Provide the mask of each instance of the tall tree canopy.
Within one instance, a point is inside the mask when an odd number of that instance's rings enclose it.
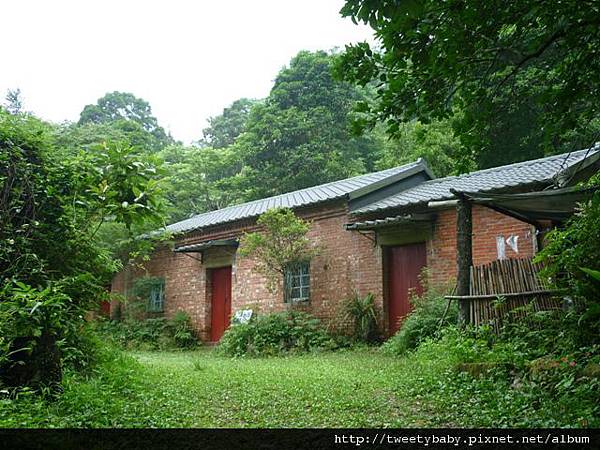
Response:
[[[209,126],[203,130],[204,139],[200,143],[215,148],[224,148],[233,144],[238,136],[244,131],[250,111],[256,100],[242,98],[233,102],[230,106],[225,108],[222,114],[209,118]]]
[[[535,156],[537,146],[558,148],[568,142],[592,142],[600,107],[596,100],[600,94],[600,3],[592,0],[564,0],[553,2],[525,2],[446,0],[384,0],[376,2],[365,0],[347,0],[341,14],[368,24],[374,29],[382,50],[375,51],[366,43],[348,46],[337,67],[337,73],[343,79],[365,85],[375,82],[378,102],[363,105],[363,111],[369,113],[372,121],[385,120],[390,134],[398,134],[404,121],[416,118],[426,122],[434,118],[447,118],[458,108],[464,113],[455,126],[464,141],[471,149],[488,149],[488,165],[503,162],[497,156],[507,153],[496,147],[498,138],[510,139],[531,153],[519,159]]]
[[[132,94],[115,91],[105,95],[93,105],[86,105],[80,115],[78,125],[93,124],[108,124],[128,135],[139,135],[145,133],[152,137],[146,143],[151,146],[145,150],[157,151],[166,145],[173,143],[173,140],[158,123],[157,118],[153,115],[149,103],[142,99],[136,97]]]
[[[469,170],[474,169],[473,163],[460,141],[453,131],[449,120],[437,120],[427,124],[414,121],[401,124],[400,128],[396,136],[390,139],[385,139],[385,131],[381,125],[376,126],[372,133],[380,142],[377,154],[376,169],[381,170],[415,161],[419,158],[424,158],[437,177],[442,177],[456,173],[458,168]]]
[[[235,149],[231,147],[217,149],[209,148],[185,147],[178,144],[164,148],[158,155],[165,161],[169,176],[165,189],[166,196],[171,205],[170,221],[182,220],[194,214],[219,209],[240,201],[245,200],[238,186],[240,166],[239,156]]]
[[[7,111],[12,114],[17,114],[22,112],[23,107],[23,103],[21,90],[18,88],[16,89],[8,89],[6,94],[4,106]]]
[[[333,57],[325,52],[312,52],[302,51],[292,59],[289,66],[281,70],[268,97],[263,103],[255,105],[250,112],[245,132],[236,142],[244,165],[243,176],[247,180],[245,192],[250,199],[272,195],[358,174],[373,168],[374,144],[369,137],[358,138],[351,135],[349,124],[354,102],[364,97],[363,91],[347,83],[334,80],[331,73]]]

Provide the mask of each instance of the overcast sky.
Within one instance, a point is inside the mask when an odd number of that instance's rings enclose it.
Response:
[[[347,43],[373,39],[370,29],[355,24],[339,15],[343,0],[64,0],[15,0],[0,2],[0,27],[3,37],[0,76],[0,98],[4,97],[7,89],[21,88],[25,108],[44,119],[59,122],[66,120],[76,121],[83,107],[111,91],[125,91],[149,101],[160,123],[178,139],[188,143],[199,138],[208,118],[221,112],[223,108],[240,97],[261,98],[266,96],[278,71],[300,50],[330,49]]]

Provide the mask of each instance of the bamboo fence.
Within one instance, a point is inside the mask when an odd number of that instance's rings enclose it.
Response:
[[[529,316],[531,312],[546,311],[562,309],[563,301],[558,291],[550,289],[548,283],[539,276],[540,265],[533,262],[531,258],[511,259],[497,260],[485,265],[472,266],[470,272],[470,296],[448,296],[447,299],[468,300],[469,322],[476,326],[490,324],[497,333],[503,322],[507,320],[526,320],[534,325]]]

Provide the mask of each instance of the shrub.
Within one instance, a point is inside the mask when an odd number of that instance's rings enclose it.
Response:
[[[410,314],[405,318],[399,331],[384,344],[382,348],[385,352],[401,355],[416,348],[423,341],[428,338],[434,337],[440,327],[440,323],[448,305],[442,294],[434,289],[430,288],[421,296],[416,296],[411,299],[414,308]],[[452,323],[456,322],[458,315],[458,308],[455,302],[450,305],[444,320],[448,323]]]
[[[199,343],[194,330],[191,325],[189,315],[183,311],[179,311],[170,319],[162,317],[140,320],[131,319],[120,322],[98,319],[96,323],[96,330],[102,335],[112,340],[121,347],[126,349],[147,350],[160,350],[182,348],[191,348]]]
[[[344,306],[345,314],[345,320],[351,320],[353,323],[353,331],[352,336],[356,342],[372,343],[378,341],[380,337],[378,332],[377,323],[378,312],[375,303],[373,294],[369,293],[364,297],[360,297],[357,292],[353,297],[347,300]]]
[[[70,298],[56,286],[49,286],[44,289],[38,289],[18,281],[14,283],[6,283],[0,291],[0,331],[3,354],[0,358],[0,366],[3,382],[10,386],[31,386],[35,388],[58,384],[62,376],[62,369],[60,359],[60,347],[57,342],[72,324],[70,320],[71,316],[69,309]]]
[[[459,329],[455,326],[448,326],[441,330],[438,337],[423,340],[417,350],[407,356],[407,364],[424,367],[423,373],[408,386],[412,395],[434,401],[439,407],[460,416],[462,425],[527,427],[586,426],[596,426],[600,412],[600,405],[597,401],[600,390],[600,380],[586,376],[582,366],[597,361],[598,357],[581,355],[582,359],[560,355],[561,350],[545,357],[539,358],[548,348],[538,342],[529,343],[513,329],[502,331],[498,337],[487,327]],[[557,329],[550,327],[545,334],[557,333]],[[541,319],[550,325],[555,319]]]
[[[293,352],[306,352],[321,349],[331,348],[335,346],[334,342],[321,325],[319,320],[306,313],[294,311],[274,313],[254,317],[250,322],[243,324],[234,324],[226,331],[219,344],[219,351],[230,356],[255,356],[278,355]]]
[[[239,253],[243,257],[252,257],[256,260],[255,270],[266,278],[266,287],[272,292],[276,292],[285,273],[289,267],[299,263],[309,261],[319,253],[319,248],[312,245],[307,236],[311,224],[298,217],[290,208],[273,208],[262,214],[257,220],[257,224],[264,228],[263,232],[247,233],[242,236]]]
[[[600,190],[596,190],[589,201],[580,204],[580,211],[569,219],[563,228],[554,229],[546,236],[544,249],[537,255],[537,260],[545,264],[541,275],[549,278],[557,288],[565,289],[570,297],[576,300],[578,319],[573,321],[573,330],[576,334],[577,341],[574,348],[587,345],[591,343],[600,344],[599,336],[600,324],[600,283],[593,274],[600,257],[600,228],[598,224],[600,220]],[[600,185],[600,177],[598,173],[587,183],[589,187],[596,187]]]
[[[59,387],[63,364],[84,367],[91,363],[90,343],[82,331],[85,327],[85,312],[93,309],[103,297],[101,293],[112,274],[121,268],[121,261],[116,260],[108,249],[98,242],[98,229],[107,222],[120,224],[128,230],[131,237],[138,233],[133,227],[153,226],[150,219],[158,219],[161,197],[157,188],[160,177],[153,162],[142,161],[132,149],[123,145],[105,145],[93,152],[80,152],[74,148],[59,148],[54,145],[53,128],[28,114],[9,114],[0,107],[0,274],[0,336],[0,376],[5,382],[35,388],[50,384]]]
[[[192,326],[189,314],[183,311],[177,311],[169,323],[170,328],[175,344],[179,348],[190,348],[196,346],[198,343],[198,339]]]

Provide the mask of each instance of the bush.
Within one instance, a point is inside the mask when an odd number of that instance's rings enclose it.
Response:
[[[0,382],[36,390],[51,385],[59,390],[63,367],[87,368],[93,361],[93,344],[85,332],[85,313],[96,308],[103,295],[104,287],[123,264],[108,249],[114,245],[101,245],[97,233],[103,223],[114,223],[126,228],[131,236],[157,218],[162,200],[156,188],[160,175],[153,163],[141,158],[125,145],[105,145],[88,152],[82,152],[70,145],[61,149],[54,144],[54,128],[28,114],[9,114],[0,107],[0,271],[0,352]]]
[[[561,349],[544,357],[538,357],[547,351],[545,340],[528,342],[521,333],[527,327],[523,324],[519,333],[514,328],[503,330],[498,337],[487,327],[460,329],[454,326],[444,327],[437,337],[423,340],[416,351],[407,356],[407,364],[424,367],[423,373],[407,387],[413,396],[436,402],[440,408],[449,411],[448,416],[460,416],[462,426],[540,427],[577,426],[597,426],[600,409],[597,399],[600,393],[600,380],[586,375],[584,366],[599,360],[591,354],[582,354],[576,357],[561,354]],[[550,325],[561,318],[557,317],[540,319]],[[549,326],[547,330],[542,330],[547,337],[558,329]]]
[[[364,297],[360,297],[357,292],[353,297],[347,300],[344,306],[346,320],[350,319],[353,323],[353,331],[352,336],[356,342],[373,343],[378,341],[380,337],[377,326],[377,320],[378,312],[375,303],[373,294],[369,293]]]
[[[192,348],[198,344],[198,339],[192,326],[190,317],[185,311],[177,311],[169,323],[170,331],[172,334],[176,347],[181,348]]]
[[[289,353],[305,352],[322,349],[329,349],[335,347],[334,341],[321,325],[319,320],[306,313],[293,311],[274,313],[255,317],[245,324],[234,324],[226,331],[219,344],[219,351],[226,355],[233,356],[256,356],[279,355]]]
[[[163,317],[140,320],[131,319],[119,322],[98,319],[96,323],[96,330],[102,335],[112,340],[122,348],[140,350],[161,350],[183,348],[191,348],[198,345],[198,340],[191,324],[189,315],[183,311],[179,311],[170,319]]]
[[[0,330],[2,353],[0,357],[1,381],[10,386],[29,386],[37,388],[59,384],[63,373],[60,360],[61,347],[58,343],[59,337],[67,333],[72,323],[70,319],[72,315],[69,310],[70,298],[56,286],[49,286],[44,289],[38,289],[18,281],[14,283],[6,283],[0,291]]]
[[[548,233],[544,242],[544,247],[536,259],[544,264],[542,276],[547,277],[552,281],[556,288],[565,289],[569,296],[576,301],[576,313],[580,316],[573,323],[576,336],[575,348],[593,343],[600,344],[600,281],[594,277],[593,269],[597,269],[600,256],[600,228],[598,224],[600,220],[600,190],[596,190],[590,200],[582,204],[579,212],[570,218],[563,228],[558,228]],[[600,187],[600,173],[587,182],[588,187]]]
[[[401,355],[418,347],[421,342],[428,338],[434,337],[440,327],[440,322],[447,307],[447,303],[442,294],[434,289],[430,288],[420,297],[416,296],[411,299],[414,308],[410,314],[405,318],[399,331],[382,346],[383,351],[394,354]],[[458,306],[455,302],[451,304],[445,317],[445,323],[456,323],[458,316]]]

